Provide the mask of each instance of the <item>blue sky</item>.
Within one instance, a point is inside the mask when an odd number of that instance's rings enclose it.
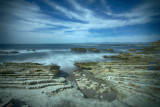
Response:
[[[75,43],[98,42],[150,42],[160,40],[160,0],[0,0],[0,43]]]

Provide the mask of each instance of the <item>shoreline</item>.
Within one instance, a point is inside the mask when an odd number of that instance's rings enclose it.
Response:
[[[53,106],[57,107],[61,106],[76,107],[98,107],[113,106],[124,107],[137,106],[139,107],[144,106],[148,107],[151,106],[158,107],[160,103],[160,92],[159,94],[160,86],[159,82],[160,78],[160,67],[159,63],[160,57],[159,51],[157,47],[154,49],[143,49],[143,52],[139,52],[131,51],[128,53],[124,53],[114,56],[106,56],[106,58],[111,58],[116,60],[108,62],[78,62],[74,64],[78,67],[76,68],[71,75],[66,74],[65,73],[66,77],[60,76],[62,77],[57,76],[59,72],[63,74],[64,72],[60,71],[59,67],[57,65],[49,66],[33,63],[5,63],[5,65],[1,64],[0,69],[1,69],[0,94],[0,106],[4,105],[12,99],[14,98],[15,102],[14,104],[18,107],[24,106],[22,107],[49,106]],[[52,76],[55,75],[55,77]]]

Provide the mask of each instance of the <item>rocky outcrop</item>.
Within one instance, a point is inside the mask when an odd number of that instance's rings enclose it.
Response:
[[[36,49],[27,49],[27,51],[36,51]]]
[[[127,50],[131,51],[135,51],[137,50],[133,48],[131,48]]]
[[[151,45],[160,45],[160,39],[159,41],[153,42],[152,41]]]
[[[75,80],[77,84],[78,88],[83,94],[86,98],[97,99],[101,101],[104,100],[108,101],[112,101],[115,100],[117,95],[115,89],[114,91],[114,87],[113,84],[111,84],[107,82],[107,83],[98,79],[93,76],[94,75],[90,73],[87,71],[83,70],[79,70],[75,72],[74,71],[72,77],[75,77]]]
[[[130,54],[128,53],[124,53],[126,54],[115,55],[117,56],[111,56],[112,58],[123,59],[129,59]]]
[[[140,49],[147,53],[151,53],[152,51],[153,55],[155,53],[159,53],[160,51],[160,47],[158,46],[149,46],[149,47],[142,49]]]
[[[81,68],[82,69],[91,70],[93,68],[91,67],[97,64],[97,62],[92,62],[80,63],[76,62],[75,64],[74,62],[74,65]]]
[[[120,60],[109,62],[100,62],[95,65],[90,65],[91,69],[86,71],[94,75],[95,78],[101,80],[105,83],[109,83],[113,85],[113,87],[112,87],[117,93],[116,99],[121,102],[125,103],[129,106],[147,106],[145,105],[152,106],[158,106],[160,99],[160,94],[156,92],[160,91],[160,85],[159,81],[160,77],[160,72],[158,72],[160,67],[159,63],[160,59],[158,59],[160,56],[159,54],[153,53],[126,53],[127,54],[122,54],[115,56],[118,59],[123,59],[125,60]],[[79,77],[77,80],[77,84],[80,88],[81,89],[90,88],[88,87],[89,85],[92,90],[91,85],[95,86],[100,92],[101,88],[97,88],[96,85],[93,85],[91,81],[84,76],[79,74],[75,73],[75,76]],[[85,63],[84,66],[81,62],[81,68],[85,67]],[[109,89],[108,84],[103,87],[108,87]],[[98,84],[100,83],[99,81]],[[101,91],[104,92],[106,91]]]
[[[36,63],[18,63],[10,62],[6,62],[2,64],[0,64],[0,76],[11,77],[23,77],[25,76],[33,78],[52,78],[56,77],[59,71],[60,66],[55,65],[47,66]]]
[[[114,50],[110,48],[106,48],[108,49],[101,49],[104,51],[108,51],[113,52]]]
[[[71,51],[78,52],[86,52],[88,50],[85,48],[71,48]]]
[[[8,51],[10,52],[6,51],[0,51],[0,54],[16,54],[20,52],[17,51]]]
[[[63,77],[56,77],[58,72],[59,72],[60,67],[56,65],[51,65],[49,66],[43,65],[36,63],[18,63],[9,62],[1,64],[0,65],[0,98],[2,98],[2,101],[0,102],[0,106],[2,106],[9,103],[7,103],[10,99],[15,98],[19,100],[19,99],[26,102],[24,107],[33,107],[40,106],[47,107],[49,102],[45,102],[47,103],[45,105],[44,102],[52,99],[56,97],[56,99],[60,99],[65,96],[69,97],[76,96],[75,98],[79,97],[83,99],[83,94],[75,87]],[[52,102],[48,105],[54,106],[58,102]],[[13,106],[18,107],[17,103],[14,103]],[[60,104],[62,103],[61,101]]]
[[[100,52],[100,50],[96,48],[88,48],[89,51],[94,52]]]
[[[123,54],[112,56],[110,57],[113,58],[114,58],[122,60],[135,60],[133,61],[137,60],[141,60],[145,58],[139,56],[139,54],[136,54],[132,53],[134,54],[130,53],[125,53]]]

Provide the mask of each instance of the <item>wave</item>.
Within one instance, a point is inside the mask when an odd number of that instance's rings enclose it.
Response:
[[[110,56],[113,55],[118,55],[115,53],[86,53],[84,54],[70,53],[52,54],[54,53],[50,54],[52,53],[48,54],[46,57],[40,58],[36,59],[38,58],[33,59],[35,58],[25,60],[22,62],[29,62],[40,63],[46,65],[56,64],[60,66],[61,66],[61,70],[65,71],[66,72],[71,73],[75,68],[74,63],[77,62],[91,62],[104,61],[104,60],[103,56],[106,55]]]
[[[50,52],[54,52],[54,51],[56,52],[60,51],[61,52],[70,51],[70,49],[29,49],[17,50],[13,49],[9,49],[7,50],[0,50],[2,53],[0,53],[1,54],[5,55],[12,54],[12,55],[15,54],[19,54],[32,53],[41,53]]]
[[[83,46],[101,46],[98,44],[76,44],[74,45]]]
[[[96,53],[89,52],[83,53],[79,53],[71,52],[70,49],[38,49],[34,50],[30,49],[30,50],[25,49],[17,50],[13,49],[10,49],[6,50],[1,50],[4,51],[10,52],[13,51],[18,51],[19,53],[8,55],[4,56],[0,55],[1,60],[0,62],[9,61],[22,63],[20,62],[27,62],[40,63],[46,65],[56,64],[60,66],[61,66],[61,70],[66,71],[64,72],[71,73],[75,68],[74,63],[77,62],[92,62],[103,61],[107,60],[102,57],[105,55],[109,55],[107,56],[116,55],[119,53],[108,53],[104,52]],[[34,54],[31,54],[32,53]]]

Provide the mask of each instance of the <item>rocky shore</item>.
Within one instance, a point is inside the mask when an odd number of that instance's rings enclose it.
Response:
[[[113,58],[117,61],[90,63],[92,62],[86,63],[76,63],[75,65],[80,68],[83,69],[81,73],[81,75],[85,75],[84,71],[85,72],[88,72],[93,75],[93,77],[97,80],[101,80],[96,84],[88,79],[85,79],[85,76],[80,76],[80,78],[76,79],[79,88],[83,90],[85,88],[92,89],[96,91],[93,93],[97,93],[97,97],[96,98],[104,100],[108,98],[113,98],[113,99],[109,101],[114,101],[116,100],[130,107],[153,107],[151,106],[158,107],[160,104],[160,51],[159,47],[155,47],[149,46],[148,48],[144,48],[142,52],[134,52],[137,50],[133,49],[130,49],[131,52],[122,54],[115,56],[104,56],[104,58]],[[105,95],[106,90],[108,92],[109,96]],[[74,76],[78,76],[77,72]],[[102,92],[102,95],[98,94]]]
[[[16,107],[74,107],[159,107],[160,103],[160,51],[159,47],[155,42],[149,46],[144,48],[138,53],[136,49],[130,48],[128,53],[122,53],[118,55],[114,56],[109,56],[105,55],[104,58],[109,58],[114,59],[113,61],[103,62],[75,62],[75,66],[77,66],[77,68],[70,76],[66,77],[58,77],[60,70],[60,66],[54,64],[52,65],[44,65],[37,63],[32,63],[28,62],[24,63],[6,62],[0,65],[0,106],[7,107],[8,104],[13,105]],[[83,48],[72,48],[71,50],[75,52],[85,52],[88,50],[92,52],[98,52],[101,50],[94,48],[87,49]],[[115,51],[110,48],[102,50],[105,51]]]
[[[57,77],[60,67],[56,65],[53,65],[47,66],[36,63],[23,63],[5,62],[7,63],[0,64],[0,106],[4,106],[7,107],[9,103],[9,105],[13,105],[17,107],[34,107],[38,106],[45,107],[53,107],[51,106],[58,107],[60,106],[65,107],[84,107],[105,106],[109,104],[110,105],[115,104],[113,105],[118,105],[117,102],[113,102],[111,101],[115,100],[117,95],[114,89],[108,87],[109,84],[101,84],[102,82],[101,80],[97,80],[93,75],[80,69],[76,69],[79,71],[74,71],[72,75],[66,78],[62,77]]]

